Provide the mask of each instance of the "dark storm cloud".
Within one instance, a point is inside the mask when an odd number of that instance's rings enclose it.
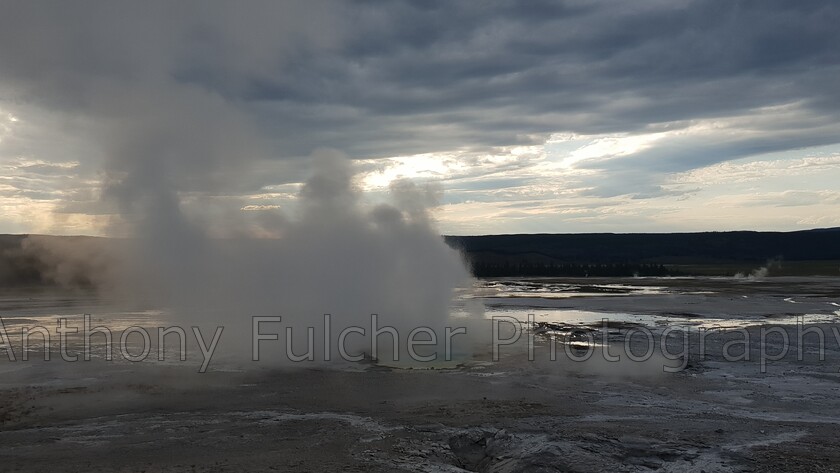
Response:
[[[727,138],[716,143],[677,142],[627,157],[585,164],[612,173],[613,178],[594,183],[596,194],[613,195],[627,192],[623,181],[655,193],[657,176],[758,153],[838,142],[837,128],[816,122],[839,123],[840,89],[835,84],[840,72],[840,5],[826,1],[648,1],[634,2],[362,2],[333,4],[326,2],[224,4],[177,2],[7,2],[0,18],[0,90],[11,103],[31,103],[63,113],[88,115],[101,129],[93,138],[104,141],[112,175],[129,172],[135,159],[160,159],[153,172],[170,175],[175,189],[231,187],[245,193],[268,183],[263,175],[234,178],[241,160],[283,159],[292,162],[320,147],[338,147],[354,157],[380,157],[457,149],[477,151],[517,144],[540,144],[554,132],[585,134],[649,132],[667,121],[676,129],[702,118],[760,115],[758,108],[797,103],[797,114],[784,123],[760,123],[748,137]],[[274,183],[301,181],[301,166],[291,165]],[[159,136],[138,148],[134,136]],[[793,136],[777,133],[802,123]]]
[[[244,89],[224,91],[242,100],[266,103],[279,117],[293,104],[341,106],[353,111],[352,123],[334,123],[347,129],[350,136],[337,135],[358,153],[402,154],[407,140],[413,150],[411,130],[435,138],[425,149],[470,145],[479,147],[515,143],[522,134],[538,135],[560,130],[587,133],[638,131],[653,123],[737,114],[759,107],[805,100],[809,109],[837,99],[838,91],[830,79],[838,73],[838,8],[818,2],[805,5],[771,2],[710,2],[645,4],[635,2],[630,5],[601,5],[545,11],[538,15],[518,12],[515,6],[461,4],[454,8],[418,8],[402,3],[363,8],[354,17],[358,34],[350,35],[337,53],[314,59],[301,57],[277,78],[253,78]]]

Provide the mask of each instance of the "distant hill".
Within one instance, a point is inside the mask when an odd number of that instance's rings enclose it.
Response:
[[[468,236],[445,236],[448,244],[463,251],[477,276],[596,276],[707,274],[732,275],[738,272],[748,273],[764,266],[769,267],[771,275],[804,274],[840,275],[840,227],[790,232],[760,232],[748,231],[681,233],[653,233],[531,234]]]
[[[7,287],[58,285],[62,286],[83,287],[95,286],[97,282],[108,277],[108,270],[112,265],[117,240],[82,236],[5,235],[0,235],[0,289]]]
[[[771,276],[788,275],[821,275],[840,276],[840,227],[790,232],[751,232],[652,233],[530,234],[473,236],[445,236],[446,243],[462,251],[474,274],[481,277],[550,276],[592,277],[690,275],[715,275],[732,276],[738,273],[748,276],[752,273]],[[72,237],[13,235],[0,235],[0,289],[5,287],[58,285],[80,287],[95,286],[110,279],[109,269],[120,266],[114,264],[115,256],[119,254],[117,240],[89,237]]]

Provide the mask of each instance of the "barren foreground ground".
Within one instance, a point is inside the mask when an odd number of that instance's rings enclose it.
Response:
[[[574,363],[561,354],[552,362],[548,354],[549,338],[537,335],[534,361],[528,361],[524,345],[506,348],[499,362],[491,362],[489,349],[453,369],[409,370],[370,365],[276,369],[262,367],[197,374],[193,365],[95,361],[69,364],[58,361],[0,362],[0,471],[472,471],[495,472],[588,471],[840,471],[840,347],[832,331],[840,297],[839,281],[825,278],[739,284],[726,281],[656,281],[659,293],[519,302],[525,312],[542,307],[653,315],[662,321],[651,326],[658,335],[674,318],[701,320],[716,316],[726,326],[727,314],[749,328],[751,360],[726,361],[722,345],[743,335],[716,330],[706,337],[700,358],[700,331],[692,332],[686,369],[666,374],[658,357],[643,363],[606,363],[597,348],[590,362]],[[777,319],[791,337],[786,358],[767,362],[766,374],[760,368],[760,352],[775,353],[784,348],[778,333],[761,344],[760,331]],[[818,336],[809,335],[801,347],[791,317],[802,314],[826,333],[821,362]],[[606,337],[595,333],[597,343],[609,342],[613,353],[623,354],[623,335],[635,326],[629,322],[613,326]],[[487,298],[488,314],[517,304]]]

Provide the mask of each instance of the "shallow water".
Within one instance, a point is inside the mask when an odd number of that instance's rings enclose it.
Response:
[[[622,279],[524,278],[485,279],[459,291],[453,304],[453,326],[480,313],[482,318],[506,317],[525,322],[548,323],[570,327],[600,328],[606,320],[612,329],[618,324],[643,326],[655,331],[671,327],[701,329],[730,328],[772,324],[779,325],[830,323],[840,320],[840,278],[769,278],[765,280],[748,280],[732,278],[626,278]],[[79,331],[68,335],[69,340],[78,342],[83,326],[83,314],[90,314],[91,326],[106,326],[115,333],[114,338],[130,327],[147,327],[155,340],[157,328],[174,324],[176,320],[166,308],[147,309],[126,308],[88,292],[31,291],[0,292],[0,319],[13,345],[19,342],[22,330],[44,327],[55,336],[59,321],[64,319],[66,325]],[[28,352],[40,354],[44,348],[38,337],[33,336]],[[96,358],[105,351],[94,346],[91,355]],[[245,317],[242,325],[250,325],[250,317]],[[140,339],[128,339],[136,344]]]
[[[484,280],[477,283],[474,292],[466,296],[476,298],[484,304],[486,317],[510,316],[520,320],[590,326],[604,321],[637,324],[652,328],[675,326],[703,328],[736,327],[764,324],[829,323],[840,318],[840,278],[780,278],[761,280],[747,280],[736,278],[682,278],[635,278],[595,280],[576,280],[547,278]]]

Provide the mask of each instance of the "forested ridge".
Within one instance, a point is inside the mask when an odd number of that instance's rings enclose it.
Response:
[[[474,275],[481,277],[561,276],[568,277],[678,276],[685,275],[732,275],[760,270],[766,275],[823,275],[840,276],[840,228],[787,232],[758,232],[750,231],[682,233],[651,233],[531,234],[468,236],[444,236],[446,242],[463,253]],[[104,273],[113,262],[117,241],[105,238],[11,235],[0,235],[0,287],[54,285],[91,286],[108,275]]]

